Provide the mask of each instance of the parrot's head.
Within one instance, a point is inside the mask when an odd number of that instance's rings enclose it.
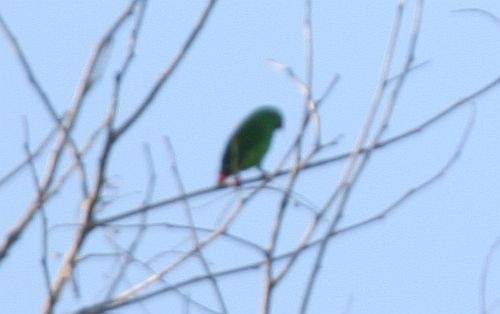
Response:
[[[281,114],[275,107],[269,106],[265,106],[261,108],[260,109],[261,119],[268,121],[265,123],[267,123],[272,126],[273,129],[277,129],[283,127],[283,119]]]

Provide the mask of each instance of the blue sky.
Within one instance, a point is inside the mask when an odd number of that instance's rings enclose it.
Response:
[[[378,212],[420,182],[435,174],[452,155],[474,107],[476,112],[474,128],[458,161],[436,184],[415,196],[382,221],[332,240],[311,301],[310,313],[341,313],[349,303],[349,313],[480,313],[479,288],[482,268],[491,245],[500,235],[499,153],[500,91],[497,87],[420,134],[375,154],[354,191],[345,216],[345,226]],[[104,197],[114,201],[101,215],[132,208],[141,203],[148,177],[142,145],[150,144],[158,178],[154,201],[178,194],[162,136],[169,136],[187,192],[214,185],[226,139],[243,117],[260,104],[275,104],[285,115],[285,128],[276,134],[272,148],[262,166],[273,170],[294,138],[302,117],[303,97],[288,77],[271,66],[268,59],[278,60],[304,77],[303,1],[221,1],[181,66],[155,99],[151,108],[115,147],[108,172],[109,186]],[[408,130],[499,76],[500,25],[475,12],[453,13],[458,9],[477,7],[500,16],[498,1],[456,1],[427,1],[415,61],[429,63],[411,73],[399,100],[386,138]],[[314,51],[314,93],[319,96],[336,73],[341,79],[321,109],[323,139],[342,137],[338,145],[321,153],[321,158],[347,151],[354,146],[375,90],[398,1],[321,1],[313,1]],[[126,2],[96,1],[0,1],[0,13],[15,34],[37,76],[60,115],[69,107],[93,47],[124,7]],[[123,87],[118,115],[118,124],[131,113],[172,58],[205,5],[205,1],[150,1],[148,5],[134,61]],[[23,116],[28,122],[33,147],[49,133],[52,123],[28,81],[4,35],[0,39],[0,124],[1,177],[25,157]],[[35,313],[41,310],[46,294],[40,267],[40,221],[37,217],[0,267],[0,313]],[[88,97],[73,136],[79,142],[98,126],[108,107],[114,75],[126,51],[129,30],[132,22],[114,40],[99,80]],[[231,230],[240,235],[266,245],[280,194],[267,190],[248,206]],[[256,270],[220,280],[231,313],[258,313],[261,301],[262,273]],[[105,288],[97,284],[113,270],[113,262],[96,259],[78,270],[83,296],[78,300],[69,287],[56,311],[61,314],[102,299]],[[29,172],[25,171],[0,189],[1,216],[0,223],[1,240],[20,217],[35,194]],[[319,208],[337,183],[344,164],[336,164],[305,171],[295,191]],[[302,259],[275,293],[272,313],[296,313],[313,254]],[[78,180],[74,178],[50,204],[50,225],[79,222]],[[237,192],[229,190],[189,201],[201,226],[214,226]],[[279,251],[293,246],[304,230],[308,217],[307,209],[290,207]],[[216,269],[256,257],[234,246],[219,242],[206,252]],[[169,239],[166,231],[151,227],[140,253],[147,257],[176,247],[182,235]],[[74,228],[62,227],[51,231],[50,259],[54,276],[74,234]],[[392,74],[401,72],[415,4],[409,0]],[[492,305],[500,296],[500,255],[498,251],[488,278],[487,303]],[[151,313],[163,312],[165,304],[171,304],[173,313],[182,313],[183,305],[174,294],[146,305]],[[181,204],[153,212],[150,219],[183,222]],[[104,232],[86,245],[85,252],[102,252],[110,247],[109,235]],[[188,289],[190,295],[214,306],[207,284]],[[94,177],[97,148],[88,157],[90,178]],[[190,264],[173,276],[178,280],[198,268]],[[43,172],[50,148],[36,164],[38,171]],[[130,281],[144,280],[146,273],[134,270]],[[131,233],[124,231],[115,237],[125,244]],[[144,308],[132,307],[117,312],[136,313]],[[287,179],[277,179],[272,186],[284,186]],[[192,307],[191,313],[206,313],[201,309]],[[487,313],[500,313],[500,305]],[[258,174],[252,169],[246,176]]]

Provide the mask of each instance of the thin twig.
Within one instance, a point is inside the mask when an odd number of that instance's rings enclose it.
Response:
[[[40,260],[42,269],[43,276],[47,292],[51,297],[51,278],[49,269],[48,258],[48,227],[47,214],[44,206],[42,206],[40,211],[41,223],[41,243],[42,251]],[[23,120],[25,141],[24,147],[27,156],[32,156],[30,140],[30,133],[29,126],[26,116]],[[30,171],[32,176],[34,186],[37,192],[37,193],[41,193],[38,185],[39,179],[38,173],[36,167],[32,158],[28,158],[29,162]]]
[[[118,137],[133,125],[135,121],[141,117],[147,108],[151,105],[157,94],[165,84],[172,76],[189,51],[201,31],[204,27],[218,0],[209,0],[204,10],[187,39],[175,56],[169,66],[161,75],[145,98],[138,107],[126,120],[122,125],[117,128],[116,133]]]
[[[200,261],[204,270],[208,277],[217,298],[219,305],[224,313],[228,313],[228,311],[224,298],[217,280],[212,275],[212,271],[204,254],[200,247],[200,240],[197,232],[196,225],[191,208],[186,198],[182,202],[193,242],[193,248],[198,248],[196,254]],[[171,169],[179,191],[180,195],[186,195],[185,188],[178,168],[174,150],[171,142],[168,137],[164,137],[164,142],[170,159]]]
[[[493,307],[494,303],[490,306],[488,305],[487,298],[488,276],[489,275],[494,256],[498,251],[500,247],[500,237],[498,237],[490,247],[488,251],[487,255],[484,261],[481,273],[480,280],[479,293],[481,309],[481,313],[484,314],[493,313]]]
[[[0,187],[1,187],[13,178],[32,162],[39,158],[42,153],[47,147],[57,133],[57,128],[53,128],[45,137],[36,148],[32,149],[30,155],[28,156],[4,175],[4,176],[0,178]]]
[[[140,222],[133,239],[126,251],[125,260],[120,267],[111,283],[106,296],[105,299],[110,298],[117,290],[122,278],[124,277],[133,259],[134,254],[137,250],[144,236],[148,226],[147,219],[147,213],[140,216]],[[143,202],[145,204],[150,203],[156,183],[156,173],[151,151],[149,145],[144,145],[145,158],[147,162],[149,178],[146,188],[146,193]]]

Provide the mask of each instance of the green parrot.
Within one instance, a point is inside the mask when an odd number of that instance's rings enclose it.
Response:
[[[261,169],[260,164],[270,145],[272,137],[274,131],[282,126],[283,120],[279,111],[274,106],[262,106],[253,111],[239,126],[232,135],[229,140],[224,153],[218,181],[219,186],[223,184],[226,178],[234,174],[238,175],[240,171],[256,166]],[[236,179],[237,185],[240,181]]]

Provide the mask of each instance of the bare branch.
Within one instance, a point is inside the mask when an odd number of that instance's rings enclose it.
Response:
[[[87,236],[90,232],[92,228],[93,212],[99,198],[100,192],[104,183],[104,176],[107,163],[114,137],[112,132],[108,132],[108,136],[101,155],[95,186],[83,205],[83,222],[81,227],[77,234],[73,243],[67,254],[59,272],[52,286],[52,297],[47,300],[44,310],[46,314],[52,313],[63,288],[67,281],[72,275],[75,265],[77,256]],[[140,0],[133,0],[125,9],[101,40],[98,45],[88,67],[77,95],[76,101],[72,108],[68,113],[65,122],[68,132],[73,126],[84,99],[94,81],[96,68],[103,51],[105,51],[115,34],[132,14]],[[68,133],[64,133],[55,155],[52,165],[55,170],[61,155],[61,150],[65,143]],[[43,185],[44,193],[52,181],[55,171],[50,171]]]

